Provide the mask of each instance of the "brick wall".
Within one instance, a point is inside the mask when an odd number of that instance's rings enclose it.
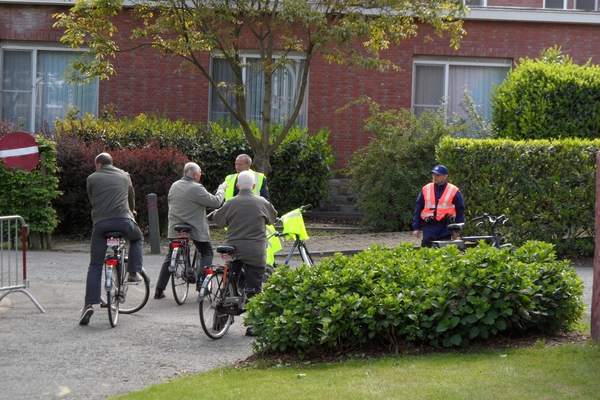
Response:
[[[339,108],[362,96],[367,96],[382,104],[384,108],[409,108],[411,103],[413,55],[431,55],[508,58],[517,61],[523,57],[536,58],[541,50],[557,44],[580,65],[591,58],[594,63],[600,63],[600,28],[592,25],[561,24],[522,22],[478,21],[468,20],[464,25],[467,32],[458,50],[451,49],[446,39],[436,38],[433,42],[423,43],[424,35],[432,31],[425,27],[418,37],[406,41],[400,46],[387,51],[383,54],[401,67],[401,71],[378,72],[326,63],[319,57],[315,57],[310,73],[308,110],[309,114],[308,122],[311,133],[327,126],[331,131],[330,142],[337,156],[335,169],[341,169],[355,150],[367,144],[371,136],[363,129],[368,113],[367,106],[356,107],[341,113],[335,113]],[[154,50],[146,49],[120,54],[114,63],[117,73],[108,80],[100,83],[100,112],[105,105],[113,104],[118,117],[132,117],[142,113],[158,113],[173,119],[184,119],[190,121],[208,121],[209,85],[199,72],[179,69],[180,61],[161,54]],[[58,44],[62,32],[52,28],[54,12],[66,12],[67,8],[39,5],[13,5],[1,4],[0,9],[0,40],[21,41]],[[125,47],[135,45],[125,35],[134,20],[127,15],[121,15],[116,40]]]

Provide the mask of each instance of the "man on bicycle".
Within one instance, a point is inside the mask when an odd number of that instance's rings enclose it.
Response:
[[[169,221],[168,234],[169,239],[178,237],[174,227],[181,224],[189,225],[192,229],[189,236],[200,253],[201,257],[199,274],[203,271],[205,267],[212,264],[214,252],[210,240],[210,234],[206,211],[206,207],[218,208],[223,202],[227,183],[222,183],[218,188],[215,195],[209,193],[200,182],[201,170],[198,164],[190,162],[184,166],[183,177],[179,180],[173,183],[169,191],[168,198],[169,211],[168,216]],[[171,260],[171,252],[169,251],[161,268],[156,286],[154,298],[159,299],[166,298],[164,291],[171,275],[169,268]],[[197,288],[202,282],[202,276],[197,276]]]
[[[254,174],[250,171],[243,171],[238,174],[237,185],[239,192],[236,196],[226,202],[221,208],[214,212],[212,219],[221,227],[227,227],[227,244],[235,248],[235,268],[244,267],[245,289],[247,299],[262,291],[262,285],[266,264],[266,225],[273,224],[277,216],[277,212],[271,203],[265,199],[252,193],[256,186]],[[254,335],[249,327],[245,333],[249,336]]]
[[[87,194],[92,206],[91,216],[93,223],[90,251],[90,262],[87,275],[85,302],[84,308],[79,321],[79,325],[87,325],[94,311],[92,305],[102,303],[101,292],[103,267],[106,250],[106,241],[104,233],[114,231],[122,232],[125,239],[129,241],[128,268],[130,273],[129,280],[134,282],[142,280],[136,274],[142,271],[142,265],[143,235],[135,221],[135,193],[128,173],[113,166],[113,159],[109,153],[101,153],[95,157],[96,172],[89,175],[86,182],[87,186]]]
[[[454,233],[447,229],[447,224],[456,222],[457,223],[463,222],[465,209],[463,197],[459,189],[454,185],[447,182],[448,170],[444,165],[437,165],[431,171],[433,182],[424,186],[417,197],[412,226],[414,230],[413,234],[419,239],[421,234],[420,229],[423,228],[423,235],[421,247],[432,247],[432,241],[439,240],[455,240],[459,237],[457,232]]]

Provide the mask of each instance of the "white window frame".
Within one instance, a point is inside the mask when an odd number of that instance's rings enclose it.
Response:
[[[305,91],[304,98],[297,120],[297,124],[302,128],[306,128],[308,124],[308,100],[309,84],[307,81],[307,86]],[[241,60],[243,64],[246,64],[249,58],[256,59],[260,58],[258,52],[250,51],[246,51],[241,54]],[[208,114],[208,120],[211,122],[217,122],[212,120],[213,109],[212,111],[213,97],[213,89],[211,86],[209,91]],[[210,66],[210,74],[212,78],[214,75],[214,65],[213,60],[216,58],[222,58],[221,54],[217,52],[213,52],[211,55]],[[300,53],[287,53],[285,58],[293,60],[305,60],[306,56]],[[242,71],[242,78],[245,85],[248,80],[247,76],[248,68],[244,67]],[[247,115],[249,121],[255,121],[251,115]],[[232,121],[236,122],[234,118],[232,116]]]
[[[84,53],[88,50],[84,48],[77,50],[72,48],[56,44],[36,43],[23,43],[7,41],[4,42],[0,41],[0,75],[3,74],[4,58],[4,51],[22,51],[31,53],[31,97],[28,124],[22,128],[30,132],[35,132],[36,120],[36,102],[38,102],[37,83],[36,85],[37,73],[37,59],[39,51]],[[0,113],[2,109],[2,100],[3,80],[0,78]],[[99,97],[99,80],[96,78],[93,84],[96,84],[96,91]],[[98,114],[98,108],[99,98],[96,100],[96,109],[92,112],[96,117]],[[51,125],[53,121],[46,121]]]
[[[415,56],[413,60],[412,88],[411,99],[411,108],[415,113],[415,107],[439,108],[442,103],[432,104],[415,104],[415,95],[417,91],[417,81],[416,72],[418,66],[435,66],[444,68],[443,99],[449,99],[450,95],[449,91],[450,85],[450,66],[498,67],[511,68],[513,63],[513,59],[486,58],[464,57],[425,56]]]

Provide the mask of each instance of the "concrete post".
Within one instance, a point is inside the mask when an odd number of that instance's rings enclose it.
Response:
[[[600,152],[598,152],[596,159],[596,174],[595,178],[596,182],[595,201],[595,246],[594,259],[593,282],[591,305],[591,335],[593,339],[597,341],[600,340]]]
[[[160,239],[159,226],[157,204],[157,195],[152,193],[147,195],[148,212],[149,230],[150,241],[151,249],[151,253],[156,254],[160,254]]]

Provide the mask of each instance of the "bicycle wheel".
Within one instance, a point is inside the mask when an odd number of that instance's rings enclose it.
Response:
[[[120,307],[120,312],[124,314],[132,314],[142,309],[146,304],[149,298],[150,290],[150,280],[147,275],[145,270],[141,270],[143,272],[135,274],[142,280],[137,282],[129,282],[129,272],[126,272],[122,289],[122,293]],[[127,271],[127,263],[125,263],[124,270]]]
[[[314,263],[310,254],[304,243],[300,243],[298,249],[302,259],[304,263],[308,266],[312,266]]]
[[[218,311],[217,307],[222,303],[224,298],[230,293],[234,293],[233,284],[229,283],[227,289],[222,288],[223,276],[223,272],[216,272],[210,276],[205,286],[205,294],[199,304],[199,315],[202,328],[206,335],[212,339],[218,339],[224,336],[233,321],[233,315],[224,314]],[[226,289],[226,293],[222,292]]]
[[[186,301],[189,289],[189,284],[187,280],[185,275],[186,271],[186,258],[184,255],[184,251],[182,247],[179,247],[175,256],[174,269],[171,276],[171,284],[173,293],[175,300],[179,305],[183,305]]]
[[[107,304],[108,314],[109,320],[111,327],[116,327],[118,319],[120,308],[120,294],[121,288],[120,269],[118,265],[115,265],[112,269],[111,285],[110,290],[106,291],[107,299]],[[106,267],[105,269],[105,283],[106,281]]]

